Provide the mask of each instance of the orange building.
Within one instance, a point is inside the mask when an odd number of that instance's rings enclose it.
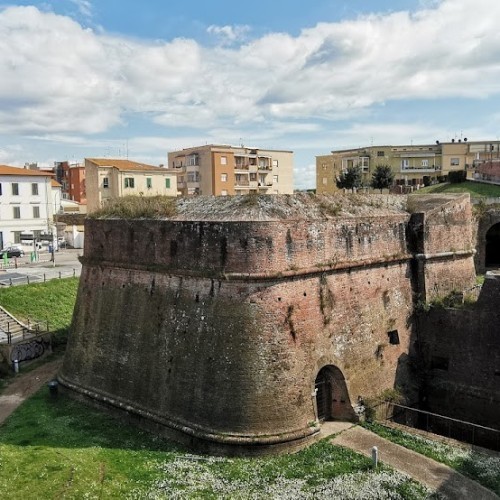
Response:
[[[57,180],[62,186],[62,195],[64,199],[68,199],[82,204],[86,204],[85,170],[83,165],[76,163],[71,164],[67,161],[55,162],[54,168]]]

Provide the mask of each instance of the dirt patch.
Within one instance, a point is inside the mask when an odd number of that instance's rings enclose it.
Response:
[[[32,395],[45,384],[49,381],[54,378],[62,363],[62,358],[44,364],[37,368],[29,372],[20,374],[10,382],[0,395],[0,425],[8,418],[19,405]]]

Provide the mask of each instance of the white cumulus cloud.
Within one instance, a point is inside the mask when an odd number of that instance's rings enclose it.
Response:
[[[150,121],[169,126],[193,126],[204,130],[235,127],[244,128],[251,124],[275,134],[280,125],[292,120],[310,122],[317,117],[331,121],[357,115],[372,106],[392,100],[469,97],[478,99],[500,94],[500,34],[496,21],[500,16],[500,3],[496,0],[441,0],[422,3],[419,11],[376,14],[334,23],[321,23],[303,30],[297,35],[274,33],[242,42],[249,29],[244,26],[210,26],[207,31],[229,42],[210,47],[186,38],[163,41],[141,41],[85,28],[70,18],[30,7],[7,7],[0,10],[0,132],[35,134],[88,134],[102,132],[136,114]],[[91,2],[75,0],[82,12],[92,13]]]
[[[220,40],[222,44],[232,44],[232,43],[244,41],[250,31],[250,27],[245,25],[226,25],[222,26],[214,25],[210,25],[207,29],[207,33],[214,35]]]

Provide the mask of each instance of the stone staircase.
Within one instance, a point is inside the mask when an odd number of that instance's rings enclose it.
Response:
[[[36,328],[31,328],[20,321],[3,308],[0,305],[0,344],[10,344],[19,342],[19,341],[32,336],[37,333]]]

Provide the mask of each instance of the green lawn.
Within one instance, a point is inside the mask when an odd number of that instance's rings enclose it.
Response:
[[[500,495],[500,455],[490,455],[472,450],[466,447],[453,446],[453,445],[427,439],[418,435],[409,433],[393,428],[374,423],[365,423],[364,426],[373,432],[389,440],[449,466],[476,481]]]
[[[63,498],[67,499],[150,498],[264,499],[293,498],[315,499],[346,498],[389,498],[420,499],[429,498],[430,492],[405,476],[384,467],[374,471],[370,469],[370,460],[353,452],[331,444],[325,440],[295,454],[256,459],[240,458],[221,458],[195,455],[180,447],[110,417],[62,395],[54,402],[45,387],[19,408],[0,429],[0,490],[4,499],[42,499]]]
[[[491,197],[500,197],[500,186],[475,182],[471,181],[465,181],[467,182],[453,184],[447,183],[443,183],[423,188],[418,191],[419,194],[432,193],[470,193],[472,198]]]
[[[28,320],[41,322],[46,326],[48,321],[50,330],[66,330],[70,325],[78,288],[79,278],[67,278],[63,279],[56,279],[41,283],[0,288],[0,305],[24,322]]]

